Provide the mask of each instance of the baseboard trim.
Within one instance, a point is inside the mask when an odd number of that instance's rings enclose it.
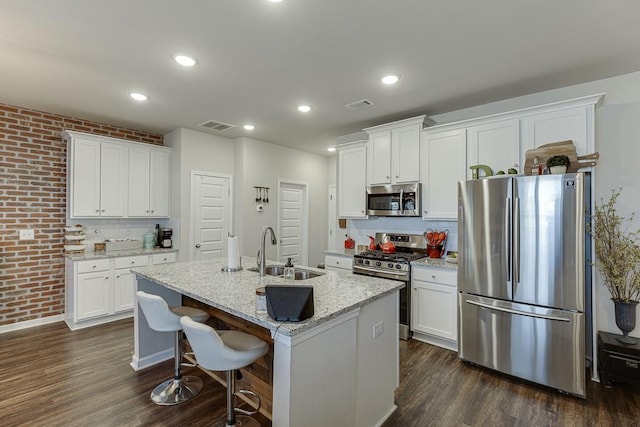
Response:
[[[145,357],[140,359],[133,355],[130,365],[135,371],[138,371],[149,367],[165,361],[174,358],[174,350],[175,349],[171,348]]]
[[[31,320],[19,322],[14,323],[0,326],[0,334],[29,328],[48,324],[64,321],[64,314],[49,316]]]

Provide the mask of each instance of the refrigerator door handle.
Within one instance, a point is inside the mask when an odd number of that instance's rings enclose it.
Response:
[[[538,314],[516,310],[500,307],[495,306],[467,299],[466,303],[484,308],[491,310],[499,311],[514,314],[549,320],[568,322],[572,321],[569,318],[547,315]]]
[[[513,233],[514,237],[513,244],[513,269],[514,275],[513,279],[514,287],[513,292],[515,296],[515,288],[520,281],[520,207],[519,198],[515,196],[514,201],[513,226]]]
[[[401,214],[404,214],[404,190],[400,190],[400,200],[399,202],[400,206],[400,210]]]
[[[507,261],[505,267],[507,271],[507,281],[512,283],[512,252],[511,254],[512,246],[512,229],[511,218],[512,214],[511,209],[511,199],[507,197],[505,207],[506,220],[505,223],[506,230],[505,231],[505,252],[507,255]]]

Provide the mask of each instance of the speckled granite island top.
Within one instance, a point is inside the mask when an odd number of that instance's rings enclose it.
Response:
[[[94,259],[111,258],[135,256],[142,255],[151,255],[174,252],[177,252],[177,249],[169,249],[155,248],[153,249],[135,249],[116,251],[111,251],[107,252],[103,251],[99,252],[92,252],[88,251],[83,253],[68,253],[64,255],[73,261],[93,260]]]
[[[255,258],[242,257],[243,271],[228,273],[220,270],[228,264],[226,258],[203,261],[194,261],[135,268],[130,271],[140,277],[161,285],[209,305],[273,331],[292,336],[311,329],[354,309],[363,306],[376,299],[400,289],[405,286],[402,282],[357,275],[350,272],[330,271],[306,267],[298,267],[309,270],[324,273],[324,275],[306,280],[286,281],[280,277],[266,276],[261,278],[257,272],[247,271],[247,268],[256,266]],[[290,284],[314,287],[315,315],[309,319],[296,323],[275,321],[266,314],[256,314],[255,309],[255,289],[270,284]],[[279,264],[269,260],[266,264]]]

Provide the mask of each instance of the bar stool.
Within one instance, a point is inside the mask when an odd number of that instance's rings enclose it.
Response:
[[[208,325],[199,324],[186,316],[179,320],[195,354],[198,365],[206,369],[214,371],[226,371],[227,389],[227,405],[226,426],[236,426],[236,412],[245,415],[253,415],[259,411],[261,404],[260,397],[252,391],[246,390],[240,390],[236,393],[251,395],[258,403],[258,408],[254,411],[246,411],[235,407],[235,382],[237,370],[247,366],[266,354],[269,348],[266,342],[252,335],[238,331],[216,331]]]
[[[196,322],[205,322],[209,316],[205,311],[196,308],[181,306],[170,308],[164,299],[159,296],[139,291],[136,293],[137,299],[151,329],[161,332],[174,332],[174,377],[163,382],[155,387],[151,393],[151,400],[158,405],[166,406],[179,404],[188,400],[197,395],[203,387],[203,381],[195,376],[182,376],[181,372],[182,350],[182,328],[180,318],[186,316]]]

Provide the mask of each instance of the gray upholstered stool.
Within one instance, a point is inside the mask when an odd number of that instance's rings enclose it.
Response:
[[[227,387],[227,415],[226,422],[227,426],[236,426],[236,412],[245,415],[252,415],[259,411],[261,403],[259,396],[254,392],[247,390],[239,390],[238,393],[249,394],[258,401],[258,408],[254,411],[246,411],[234,407],[236,371],[252,363],[267,353],[269,348],[266,342],[252,335],[238,331],[216,331],[207,325],[200,324],[185,316],[181,318],[180,322],[194,352],[199,366],[214,371],[226,371]]]
[[[195,308],[182,306],[170,308],[162,297],[139,291],[136,294],[138,302],[144,314],[151,329],[161,332],[174,332],[174,377],[163,382],[154,388],[151,394],[152,401],[159,405],[174,405],[184,402],[197,395],[203,387],[203,383],[201,379],[195,376],[182,376],[181,372],[182,350],[182,327],[179,319],[186,316],[196,322],[205,322],[209,316],[205,311]]]

